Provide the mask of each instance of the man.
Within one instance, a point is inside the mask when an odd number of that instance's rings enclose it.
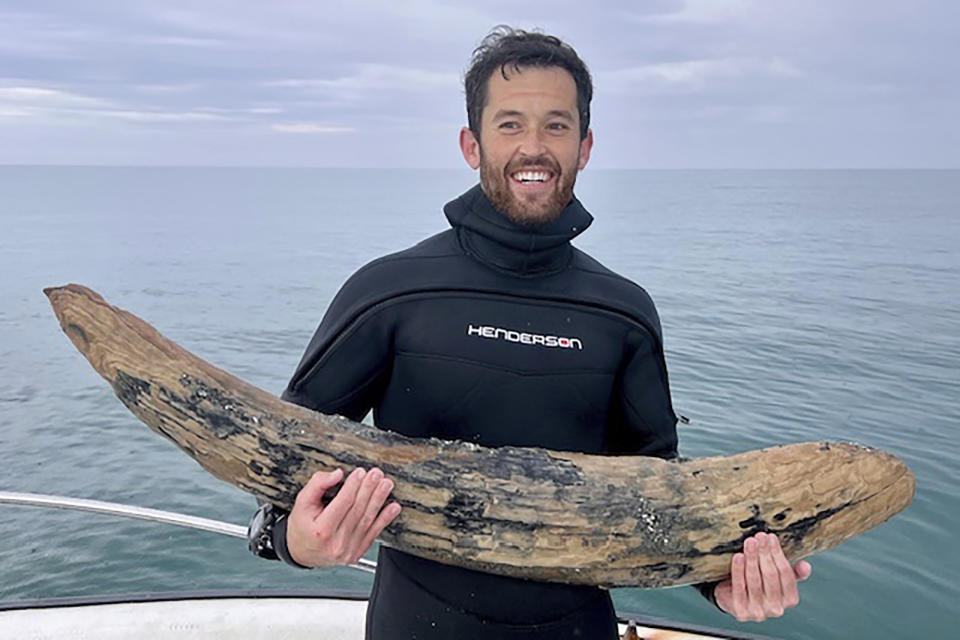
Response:
[[[360,419],[373,407],[375,423],[404,434],[471,441],[488,446],[535,446],[595,453],[675,457],[677,442],[658,316],[644,289],[611,272],[570,244],[593,220],[573,194],[576,173],[587,165],[594,140],[589,125],[592,88],[589,72],[572,48],[553,37],[503,28],[493,31],[476,51],[465,81],[469,126],[460,130],[460,148],[469,167],[480,170],[480,184],[443,208],[452,228],[407,250],[372,262],[349,279],[328,309],[283,397],[318,411]],[[366,623],[370,638],[508,637],[513,638],[614,637],[617,625],[608,592],[595,588],[524,581],[440,564],[382,547]],[[393,484],[381,469],[357,469],[344,480],[342,472],[316,473],[299,494],[294,509],[260,531],[287,563],[309,567],[354,563],[400,512],[399,504],[387,501]],[[742,620],[762,620],[798,603],[796,582],[810,573],[807,562],[791,568],[772,535],[760,534],[748,540],[733,560],[730,580],[699,587],[717,606]],[[325,506],[323,494],[343,481],[341,491]]]

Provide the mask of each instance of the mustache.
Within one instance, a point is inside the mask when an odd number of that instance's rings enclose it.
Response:
[[[536,156],[538,157],[523,158],[508,164],[505,171],[508,175],[519,170],[528,169],[541,169],[548,170],[558,176],[561,172],[559,164],[552,158],[546,155]]]

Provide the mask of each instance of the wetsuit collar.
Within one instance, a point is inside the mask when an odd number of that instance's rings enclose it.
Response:
[[[523,275],[540,275],[561,270],[568,265],[572,255],[570,241],[584,231],[592,223],[593,217],[574,196],[555,221],[544,225],[525,227],[515,224],[497,211],[478,184],[456,199],[446,204],[443,210],[451,225],[456,229],[465,249],[475,258],[495,268]]]

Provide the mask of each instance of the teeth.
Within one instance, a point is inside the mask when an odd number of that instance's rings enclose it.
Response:
[[[537,171],[523,171],[513,174],[513,179],[523,182],[530,182],[532,181],[543,182],[548,180],[550,176],[549,172]]]

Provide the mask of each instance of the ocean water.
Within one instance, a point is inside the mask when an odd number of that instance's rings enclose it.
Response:
[[[781,443],[822,439],[859,441],[902,455],[918,476],[918,493],[910,509],[878,528],[811,559],[815,573],[802,587],[802,604],[779,620],[742,626],[708,606],[692,589],[615,591],[617,606],[657,616],[796,639],[954,637],[960,606],[960,557],[955,542],[960,526],[960,408],[960,171],[593,171],[587,170],[578,181],[577,194],[597,219],[576,244],[651,292],[662,318],[675,407],[693,421],[680,427],[681,454],[689,456],[728,454]],[[41,288],[74,281],[92,287],[114,304],[133,311],[196,354],[271,392],[281,391],[329,301],[345,278],[362,264],[447,227],[440,206],[473,184],[471,172],[281,169],[0,168],[0,490],[54,493],[167,509],[246,524],[254,499],[220,482],[133,418],[61,333]],[[88,514],[0,505],[0,600],[185,589],[370,587],[369,576],[346,569],[302,572],[251,557],[240,540],[166,526]]]

